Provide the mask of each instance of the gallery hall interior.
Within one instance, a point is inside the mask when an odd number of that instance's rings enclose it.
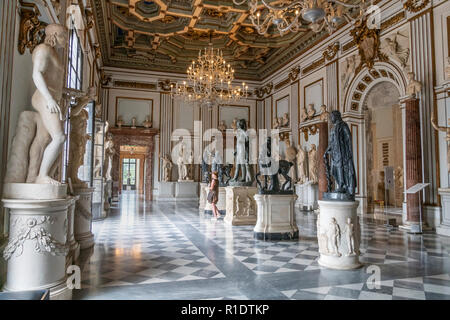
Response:
[[[202,301],[234,300],[248,307],[255,300],[270,309],[270,303],[300,303],[304,300],[450,300],[450,0],[0,0],[0,230],[0,300],[137,300]],[[171,309],[180,316],[187,314],[216,317],[223,310],[196,309],[187,305]]]

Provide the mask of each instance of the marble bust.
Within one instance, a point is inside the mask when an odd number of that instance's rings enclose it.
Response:
[[[415,78],[415,73],[413,72],[409,72],[408,75],[408,84],[406,90],[406,92],[407,96],[416,97],[417,93],[420,93],[421,89],[422,91],[422,86],[421,82],[417,81]]]
[[[312,119],[314,118],[316,112],[314,106],[314,104],[309,104],[307,110],[307,119],[311,120]]]
[[[326,105],[322,105],[320,108],[320,119],[323,123],[324,122],[328,121],[329,113],[327,110],[327,106]]]
[[[220,131],[225,131],[227,128],[227,126],[224,120],[221,120],[219,124],[218,129]]]
[[[142,123],[145,128],[147,129],[152,127],[152,122],[150,121],[150,117],[151,116],[147,115],[145,121],[142,122],[144,123]]]

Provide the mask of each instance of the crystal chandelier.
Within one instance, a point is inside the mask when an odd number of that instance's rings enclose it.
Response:
[[[236,101],[247,96],[248,87],[244,81],[241,86],[233,87],[232,83],[234,79],[234,69],[224,60],[222,51],[218,49],[214,50],[211,41],[209,47],[200,52],[197,61],[193,61],[187,70],[187,81],[183,81],[180,85],[178,82],[175,86],[171,83],[171,92],[173,97],[183,99],[188,102],[198,102],[204,105],[212,106],[223,102]]]
[[[334,32],[341,22],[346,21],[354,24],[361,21],[368,7],[372,4],[372,0],[361,0],[361,4],[350,4],[343,1],[335,0],[281,0],[277,1],[261,0],[263,6],[258,5],[259,0],[233,0],[234,4],[241,5],[247,1],[249,5],[249,18],[259,34],[264,35],[268,30],[271,25],[275,25],[281,35],[289,31],[295,32],[309,28],[316,33],[320,32],[326,27],[330,34]],[[348,11],[351,9],[359,9],[359,14],[355,17]]]

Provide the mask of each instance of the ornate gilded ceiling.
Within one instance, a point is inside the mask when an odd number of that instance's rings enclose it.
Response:
[[[303,50],[327,35],[313,33],[307,30],[287,34],[282,37],[275,31],[266,36],[258,35],[248,18],[247,4],[237,6],[230,0],[92,0],[101,39],[102,55],[106,66],[110,66],[169,72],[185,73],[187,67],[198,55],[199,50],[207,46],[211,36],[214,47],[222,49],[227,61],[233,64],[238,78],[245,79],[260,80],[269,75]]]

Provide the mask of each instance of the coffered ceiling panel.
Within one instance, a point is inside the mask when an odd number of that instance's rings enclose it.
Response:
[[[235,6],[231,0],[153,0],[92,0],[94,12],[101,37],[101,47],[105,65],[119,67],[168,72],[185,73],[188,66],[198,55],[199,51],[207,46],[210,40],[215,47],[222,50],[227,61],[233,65],[236,71],[236,77],[241,79],[260,80],[270,74],[306,48],[310,46],[326,34],[315,34],[306,29],[296,33],[288,33],[282,37],[274,30],[269,30],[269,35],[258,35],[248,18],[248,5]]]

